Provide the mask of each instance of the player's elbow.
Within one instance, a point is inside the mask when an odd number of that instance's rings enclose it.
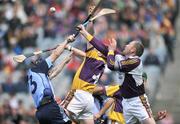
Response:
[[[86,57],[86,53],[84,52],[82,52],[81,55],[82,57]]]
[[[115,99],[114,98],[109,98],[108,102],[109,101],[112,105],[115,101]]]

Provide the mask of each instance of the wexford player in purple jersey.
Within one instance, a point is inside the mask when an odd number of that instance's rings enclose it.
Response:
[[[79,25],[81,26],[78,26],[82,35],[98,50],[102,53],[107,56],[108,67],[112,70],[123,73],[125,77],[123,83],[121,87],[121,91],[123,99],[122,103],[123,105],[123,113],[127,124],[137,123],[136,122],[138,119],[141,123],[148,124],[155,124],[155,121],[152,115],[152,112],[146,95],[142,76],[143,72],[142,63],[139,57],[143,54],[144,47],[143,46],[139,41],[133,41],[126,45],[125,49],[120,53],[115,52],[116,48],[116,40],[112,39],[108,48],[94,37],[86,31],[83,25]]]

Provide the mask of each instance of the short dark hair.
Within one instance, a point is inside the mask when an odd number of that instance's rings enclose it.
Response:
[[[136,41],[135,45],[136,51],[136,55],[140,57],[141,57],[144,51],[144,46],[140,41]]]

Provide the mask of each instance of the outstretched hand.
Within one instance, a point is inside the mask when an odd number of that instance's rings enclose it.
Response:
[[[158,121],[164,119],[167,115],[167,111],[166,110],[162,110],[157,112],[157,117],[155,117],[155,120]]]
[[[94,120],[97,120],[102,116],[98,113],[94,115]]]
[[[109,40],[109,44],[108,49],[111,50],[115,51],[117,46],[117,41],[113,38]]]
[[[96,120],[100,119],[101,115],[101,114],[98,113],[94,115],[94,120]]]
[[[102,115],[99,113],[98,113],[94,115],[94,120],[95,120],[97,124],[103,124],[104,122],[103,118],[102,120],[101,117]]]
[[[81,34],[82,33],[86,31],[85,26],[81,24],[77,26],[76,29],[78,32],[79,30]]]
[[[69,35],[67,38],[67,42],[70,43],[74,41],[75,41],[75,35],[73,34],[74,35]]]

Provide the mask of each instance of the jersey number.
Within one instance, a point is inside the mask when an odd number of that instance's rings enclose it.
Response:
[[[37,83],[34,81],[32,81],[32,74],[30,77],[30,81],[31,87],[33,84],[33,88],[31,92],[33,94],[34,94],[37,88]]]

